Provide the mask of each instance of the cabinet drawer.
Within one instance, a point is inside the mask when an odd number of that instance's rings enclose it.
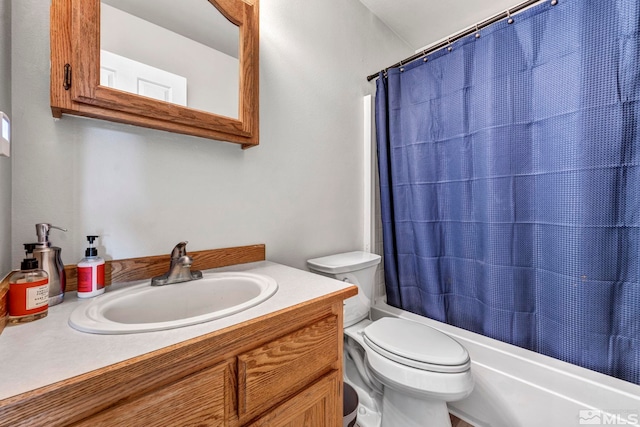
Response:
[[[272,410],[247,427],[333,427],[342,426],[342,401],[340,397],[340,389],[341,383],[338,371],[334,371],[320,379],[307,388]]]
[[[144,395],[108,409],[74,424],[74,427],[123,426],[133,427],[164,426],[224,426],[226,419],[227,380],[230,374],[229,364],[225,363],[203,370],[174,383],[150,392]]]
[[[339,341],[341,336],[338,326],[338,317],[331,316],[271,342],[264,346],[238,356],[238,407],[240,418],[246,420],[275,405],[304,388],[324,374],[335,368],[339,360]]]

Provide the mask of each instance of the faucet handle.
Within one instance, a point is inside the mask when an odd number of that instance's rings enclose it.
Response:
[[[188,241],[184,241],[177,244],[172,251],[171,255],[171,259],[177,259],[187,255],[187,251],[186,250],[186,246],[188,243]]]

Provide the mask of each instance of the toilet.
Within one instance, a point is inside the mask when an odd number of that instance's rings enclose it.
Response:
[[[387,317],[374,321],[369,320],[369,310],[372,302],[376,268],[380,262],[380,255],[357,251],[312,259],[307,261],[310,271],[357,285],[359,294],[346,300],[344,307],[344,380],[357,391],[360,404],[357,417],[357,425],[361,427],[400,427],[451,426],[446,402],[462,399],[471,393],[474,383],[470,368],[470,359],[467,350],[451,337],[431,327],[405,319]]]

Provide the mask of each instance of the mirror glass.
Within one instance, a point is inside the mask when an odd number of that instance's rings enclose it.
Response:
[[[117,89],[236,119],[239,115],[238,105],[240,88],[238,51],[239,41],[239,28],[228,20],[208,0],[102,0],[100,15],[100,85]]]

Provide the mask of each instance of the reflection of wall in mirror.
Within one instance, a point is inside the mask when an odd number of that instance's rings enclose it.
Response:
[[[186,77],[188,82],[187,97],[189,107],[233,118],[238,118],[239,68],[237,59],[144,20],[102,3],[101,8],[101,48],[131,59]]]

